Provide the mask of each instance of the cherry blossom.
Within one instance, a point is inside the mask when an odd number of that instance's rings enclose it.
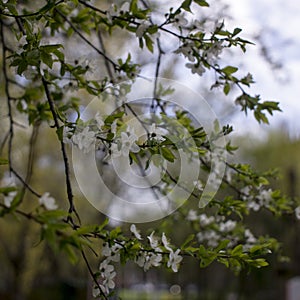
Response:
[[[106,293],[109,293],[109,289],[113,289],[115,286],[115,284],[113,280],[116,275],[116,273],[114,270],[114,266],[108,263],[110,262],[110,261],[106,259],[100,264],[99,268],[102,279],[103,277],[103,281],[102,283],[104,287]]]
[[[82,131],[73,135],[72,140],[75,145],[77,145],[80,150],[83,150],[84,153],[88,153],[92,148],[95,141],[95,132],[91,131],[89,131],[89,127],[85,127]]]
[[[180,249],[177,249],[175,252],[172,250],[169,255],[169,259],[167,265],[167,266],[172,268],[173,272],[178,272],[178,267],[180,262],[182,261],[183,257],[179,255],[180,251]]]
[[[194,44],[192,43],[186,43],[178,48],[174,53],[182,53],[190,62],[194,62],[195,60],[195,58],[193,48]]]
[[[52,197],[50,197],[50,193],[49,192],[45,192],[39,199],[40,206],[41,205],[42,205],[48,210],[54,210],[58,208],[57,204],[56,203],[54,198]]]
[[[177,15],[174,19],[174,24],[176,27],[180,28],[187,25],[188,24],[188,20],[181,14],[179,15]]]
[[[154,236],[154,231],[149,235],[151,236],[147,236],[148,239],[150,243],[151,248],[153,249],[157,249],[158,247],[158,238]]]
[[[133,224],[130,226],[130,230],[138,240],[142,240],[142,238],[140,234],[135,225],[136,224]]]
[[[169,251],[173,251],[171,247],[170,249],[170,245],[164,232],[162,235],[162,242],[165,248]]]
[[[156,267],[160,266],[162,260],[162,256],[159,252],[158,254],[154,253],[150,253],[142,252],[143,253],[139,253],[139,254],[135,261],[136,262],[138,266],[143,267],[144,271],[146,271],[150,269],[152,267]]]
[[[6,207],[10,207],[12,202],[17,194],[17,191],[14,191],[10,192],[6,195],[4,197],[4,203]]]
[[[121,138],[119,141],[121,145],[120,150],[118,144],[112,144],[111,149],[113,158],[114,157],[124,156],[126,157],[128,156],[130,151],[135,153],[139,152],[140,148],[139,147],[136,143],[137,137],[135,134],[129,134],[128,136],[128,133],[122,132],[121,134]]]
[[[196,73],[201,76],[205,72],[205,68],[199,63],[194,64],[190,63],[187,63],[186,66],[188,69],[189,67],[194,75]]]
[[[138,27],[136,31],[136,35],[138,38],[142,38],[144,34],[147,30],[151,24],[150,22],[146,20],[147,21],[143,21]]]
[[[198,220],[198,216],[196,211],[192,209],[191,210],[190,209],[186,218],[188,221],[194,221]]]
[[[225,221],[227,222],[223,222],[219,224],[219,228],[221,232],[229,232],[233,230],[236,226],[236,221],[230,220]]]
[[[102,117],[98,111],[95,116],[95,121],[96,119],[98,129],[101,130],[103,125],[104,125],[104,121],[103,121]]]

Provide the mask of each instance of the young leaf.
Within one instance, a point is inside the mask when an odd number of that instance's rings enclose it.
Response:
[[[238,68],[236,67],[231,66],[227,66],[224,68],[220,70],[222,71],[227,75],[229,76],[230,75],[238,71]]]
[[[204,0],[194,0],[194,2],[200,6],[205,7],[209,7],[209,4]]]
[[[171,150],[170,151],[167,147],[164,147],[160,148],[160,151],[163,157],[167,160],[171,162],[174,162],[175,161],[175,157]]]
[[[191,12],[190,6],[192,2],[192,0],[186,0],[182,3],[181,7],[185,10],[189,12]]]

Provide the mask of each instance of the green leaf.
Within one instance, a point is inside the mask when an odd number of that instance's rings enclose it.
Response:
[[[68,258],[71,264],[75,265],[78,261],[78,256],[76,255],[74,250],[72,246],[67,244],[63,246],[63,249],[67,255]]]
[[[26,60],[22,60],[18,66],[17,70],[17,74],[20,75],[26,70],[28,65]]]
[[[64,126],[60,126],[62,127],[59,127],[56,131],[58,137],[60,141],[63,141],[63,132]]]
[[[56,4],[55,1],[48,1],[48,3],[39,10],[39,14],[43,14],[47,12],[52,9],[55,5]]]
[[[194,2],[200,6],[205,7],[209,7],[209,5],[206,1],[202,0],[194,0]]]
[[[0,157],[0,165],[7,165],[9,162],[7,159],[3,158]]]
[[[231,252],[231,255],[236,256],[238,256],[242,254],[243,249],[243,245],[239,244],[241,245],[237,245]]]
[[[16,188],[14,187],[0,187],[0,193],[7,195],[8,194],[11,192],[16,191]]]
[[[229,94],[231,88],[229,83],[227,82],[226,82],[223,89],[224,94],[227,95]]]
[[[227,240],[222,240],[217,247],[216,249],[215,247],[215,251],[219,252],[220,251],[226,248],[230,241],[231,240],[229,240],[225,239]]]
[[[264,267],[269,265],[269,263],[263,258],[259,258],[255,260],[253,260],[255,261],[251,264],[258,268]]]
[[[181,7],[185,10],[189,12],[191,12],[190,6],[192,2],[192,0],[186,0],[182,3]]]
[[[232,37],[233,37],[239,34],[239,33],[243,30],[239,28],[235,28],[233,32]]]
[[[227,66],[224,68],[220,70],[225,73],[225,74],[229,76],[230,75],[238,71],[238,68],[236,67],[231,66]]]
[[[254,113],[255,119],[260,123],[261,121],[266,124],[270,124],[269,123],[268,119],[265,114],[260,111],[256,110]]]
[[[153,42],[151,38],[147,35],[144,35],[144,40],[145,38],[146,45],[149,51],[153,53]]]
[[[50,68],[52,68],[53,62],[53,60],[51,54],[50,54],[46,52],[42,51],[41,54],[41,58],[42,62],[43,62]]]
[[[138,4],[137,6],[138,0],[132,0],[130,4],[130,11],[134,14],[138,12]]]
[[[192,242],[195,236],[194,234],[190,234],[186,239],[183,244],[182,243],[181,249],[185,249],[190,243],[191,242]]]
[[[171,150],[166,147],[162,147],[161,146],[160,151],[163,157],[167,160],[171,162],[174,162],[175,161],[175,157]]]

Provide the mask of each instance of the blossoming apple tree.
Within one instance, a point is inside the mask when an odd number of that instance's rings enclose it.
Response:
[[[176,87],[159,78],[163,75],[165,61],[174,68],[169,77],[176,73],[176,61],[181,64],[181,77],[188,72],[205,79],[221,95],[232,96],[234,103],[245,113],[253,113],[259,123],[268,123],[268,116],[280,110],[278,102],[261,99],[259,95],[252,95],[250,88],[254,81],[250,73],[242,74],[236,66],[224,63],[222,56],[235,51],[245,52],[252,43],[242,38],[241,28],[227,29],[225,21],[205,17],[210,2],[203,0],[174,1],[170,7],[155,1],[134,0],[109,2],[76,0],[49,0],[43,4],[18,4],[16,0],[0,1],[0,32],[2,49],[1,102],[5,103],[6,118],[2,126],[1,165],[3,175],[1,193],[0,214],[3,219],[12,214],[39,224],[42,238],[54,248],[66,253],[72,261],[82,258],[93,281],[93,296],[108,300],[115,290],[116,265],[132,261],[146,272],[151,268],[166,268],[178,273],[186,257],[191,256],[203,269],[216,261],[238,273],[243,268],[258,268],[268,266],[267,254],[279,250],[279,244],[274,238],[254,235],[244,222],[244,216],[262,210],[270,211],[275,217],[294,212],[297,205],[277,191],[270,189],[268,179],[273,173],[258,173],[249,166],[235,161],[235,148],[230,142],[231,126],[212,120],[211,125],[203,125],[201,120],[193,118],[193,110],[204,110],[204,100],[193,108],[183,105],[189,101],[189,93],[176,94]],[[146,187],[154,200],[160,201],[160,208],[167,211],[163,215],[170,224],[184,223],[193,232],[176,245],[172,243],[171,232],[151,227],[148,232],[141,232],[138,224],[144,219],[136,216],[142,212],[132,209],[127,217],[118,219],[131,224],[111,228],[107,219],[104,223],[83,225],[80,209],[77,208],[73,177],[71,149],[83,160],[100,152],[98,159],[98,171],[105,178],[107,169],[115,167],[123,170],[124,174],[131,168],[148,180]],[[41,139],[47,144],[47,136],[37,135],[36,129],[43,124],[55,131],[59,144],[64,173],[66,194],[64,199],[55,199],[48,190],[37,190],[30,180],[30,169],[25,177],[16,169],[13,154],[19,127],[25,127],[31,134],[31,148],[33,139]],[[100,205],[95,207],[102,211],[102,201],[109,202],[103,212],[114,217],[121,213],[118,207],[110,208],[114,201],[105,199],[105,192],[95,195]],[[193,177],[181,177],[182,169],[179,164],[195,165]],[[138,95],[150,80],[152,90],[147,97]],[[89,261],[90,252],[99,255],[99,265],[91,265]],[[87,110],[91,96],[101,108]],[[147,174],[154,169],[160,180],[152,180]],[[93,182],[87,162],[84,175]],[[134,89],[138,99],[134,102],[128,100]],[[31,151],[28,157],[28,169],[34,159]],[[63,201],[69,205],[67,210],[61,209]],[[20,124],[19,119],[26,117],[26,124]],[[37,204],[33,210],[26,201]],[[182,102],[172,101],[175,94]],[[116,54],[123,43],[122,53]]]

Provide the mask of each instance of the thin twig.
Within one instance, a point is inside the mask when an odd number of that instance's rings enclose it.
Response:
[[[107,56],[106,54],[106,50],[104,44],[104,42],[102,36],[101,29],[99,28],[98,32],[98,36],[101,48],[104,55]],[[109,76],[112,81],[112,83],[114,82],[113,78],[113,74],[111,69],[110,66],[109,61],[105,59],[104,62],[106,68]]]
[[[80,223],[80,219],[78,214],[77,213],[74,205],[72,188],[70,174],[70,170],[68,158],[64,142],[61,140],[60,142],[63,159],[65,170],[65,175],[67,190],[67,195],[69,203],[69,212],[70,214],[74,212],[77,217]],[[48,83],[44,77],[42,77],[42,80],[47,99],[47,101],[48,101],[54,122],[55,128],[59,130],[60,127],[57,114],[56,111],[55,105],[51,95],[48,87]],[[71,216],[68,216],[68,220],[72,222],[73,223]]]
[[[81,250],[81,253],[86,265],[91,276],[94,282],[98,288],[102,297],[104,297],[104,299],[108,300],[108,298],[103,291],[100,285],[97,280],[97,278],[94,273],[85,254],[84,250]]]
[[[100,50],[96,47],[76,28],[73,24],[62,12],[57,9],[54,10],[70,25],[70,26],[79,37],[86,43],[91,47],[106,60],[117,70],[119,69],[119,66],[111,59]]]
[[[1,20],[1,29],[0,31],[2,43],[2,51],[3,57],[2,68],[4,79],[4,87],[7,103],[8,108],[9,126],[8,148],[8,158],[10,171],[11,171],[12,165],[12,144],[14,135],[13,120],[12,110],[11,103],[11,99],[9,89],[9,83],[8,76],[6,68],[6,50],[7,50],[5,41],[3,25],[3,23]]]
[[[34,195],[39,198],[41,197],[41,194],[40,194],[31,188],[32,187],[28,184],[26,182],[18,172],[12,167],[11,166],[10,170],[17,178],[17,179],[21,181],[21,182],[26,188],[27,189]]]
[[[20,202],[22,202],[24,198],[26,189],[30,184],[31,178],[32,177],[34,160],[35,152],[34,152],[38,134],[40,123],[38,123],[34,125],[33,128],[29,143],[29,150],[27,166],[26,170],[27,170],[24,184],[22,189],[21,192]]]
[[[36,16],[40,14],[41,14],[41,10],[46,6],[43,7],[37,11],[35,12],[24,14],[18,15],[7,13],[1,11],[0,14],[1,15],[9,17],[12,17],[16,19],[30,17]],[[56,6],[66,1],[62,0],[61,0],[56,3],[55,3],[53,7],[49,7],[49,9],[42,13],[44,14],[55,6]]]

